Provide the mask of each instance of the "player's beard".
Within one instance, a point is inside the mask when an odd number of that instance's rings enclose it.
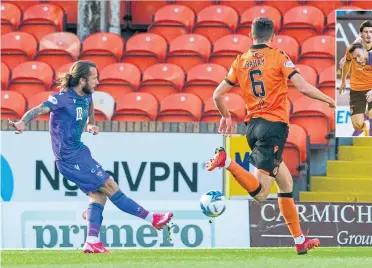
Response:
[[[93,89],[89,89],[91,88],[87,85],[84,85],[83,89],[82,87],[82,91],[86,94],[92,94],[93,93]]]

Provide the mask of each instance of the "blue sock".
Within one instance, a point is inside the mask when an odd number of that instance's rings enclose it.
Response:
[[[122,211],[135,216],[145,219],[149,213],[149,212],[142,207],[134,201],[126,196],[126,195],[119,190],[117,192],[112,195],[110,199],[114,205],[115,205]]]
[[[93,236],[98,237],[100,230],[103,218],[102,214],[104,208],[101,204],[97,203],[90,203],[87,210],[88,230],[88,236]]]

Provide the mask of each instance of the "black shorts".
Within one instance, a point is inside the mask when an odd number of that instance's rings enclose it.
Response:
[[[274,178],[277,174],[279,166],[282,161],[282,153],[288,136],[289,128],[287,124],[280,122],[273,122],[260,118],[253,118],[247,123],[246,137],[249,145],[252,151],[250,158],[250,162],[257,168],[266,172]]]
[[[362,91],[358,91],[350,90],[350,115],[363,114],[366,112],[366,106],[367,104],[366,95],[369,90]],[[368,105],[368,110],[369,112],[372,108],[372,102],[369,102]]]

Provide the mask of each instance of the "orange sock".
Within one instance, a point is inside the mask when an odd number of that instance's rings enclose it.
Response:
[[[233,160],[231,160],[231,163],[227,169],[228,170],[230,171],[236,180],[243,188],[247,190],[252,197],[253,197],[258,194],[261,190],[261,186],[259,181],[253,174],[246,170],[238,164]]]
[[[278,196],[278,202],[281,214],[282,214],[284,219],[291,234],[293,238],[294,238],[298,237],[302,235],[302,233],[299,220],[299,216],[292,196],[292,193],[279,193]]]

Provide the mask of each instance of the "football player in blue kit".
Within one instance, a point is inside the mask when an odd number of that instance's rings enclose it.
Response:
[[[17,134],[22,133],[28,123],[40,115],[50,113],[50,132],[53,152],[55,157],[56,165],[60,173],[69,180],[75,183],[82,191],[88,195],[90,200],[88,208],[85,214],[88,222],[88,236],[83,248],[84,253],[111,253],[103,245],[98,238],[103,219],[102,214],[107,198],[122,211],[149,221],[153,227],[159,230],[168,223],[173,215],[173,212],[161,213],[154,213],[150,212],[125,195],[119,188],[117,184],[109,175],[98,162],[94,160],[88,147],[81,142],[81,136],[86,125],[88,131],[94,135],[99,134],[99,129],[95,124],[92,94],[99,82],[96,65],[88,61],[77,61],[72,66],[69,73],[63,74],[59,77],[58,83],[61,90],[48,98],[45,102],[26,112],[22,118],[16,122],[9,120],[9,124],[16,129]]]

